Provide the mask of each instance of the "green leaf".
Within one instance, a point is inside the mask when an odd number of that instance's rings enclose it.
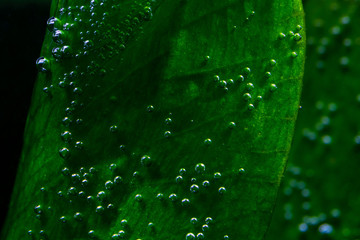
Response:
[[[300,0],[288,1],[187,0],[139,1],[94,1],[82,7],[80,1],[65,1],[53,2],[51,13],[57,19],[51,19],[38,65],[41,72],[34,90],[33,101],[26,128],[24,148],[8,217],[3,233],[4,239],[21,239],[27,234],[36,239],[84,239],[91,237],[102,239],[192,239],[204,236],[208,239],[262,239],[267,229],[290,146],[299,104],[304,61],[305,37],[302,6]]]
[[[359,143],[360,138],[359,115],[360,86],[359,82],[360,70],[358,66],[360,53],[358,23],[360,19],[360,6],[358,1],[349,1],[306,1],[304,6],[306,14],[308,42],[307,59],[305,67],[304,86],[300,113],[296,128],[294,142],[289,159],[288,172],[281,190],[282,194],[277,205],[268,239],[359,239],[360,234],[359,223],[360,208],[359,181]]]

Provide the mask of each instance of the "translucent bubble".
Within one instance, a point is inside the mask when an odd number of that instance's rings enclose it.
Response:
[[[202,225],[202,231],[206,232],[207,231],[209,230],[209,226],[207,224],[203,224],[205,225]]]
[[[195,235],[193,233],[189,233],[187,234],[185,239],[188,240],[195,240]]]
[[[39,57],[36,61],[36,65],[39,72],[45,72],[49,71],[49,68],[50,64],[49,60],[43,57]]]
[[[116,176],[114,179],[114,183],[117,184],[119,184],[123,182],[123,180],[121,176]]]
[[[63,44],[63,40],[64,32],[61,30],[55,30],[52,36],[54,42],[58,44]]]
[[[244,168],[240,168],[238,171],[239,174],[241,175],[245,174],[245,169]]]
[[[165,124],[169,125],[170,124],[172,123],[172,119],[170,118],[166,118],[165,120]]]
[[[250,74],[251,70],[249,67],[245,67],[243,70],[243,74],[246,75]]]
[[[280,40],[285,39],[286,35],[283,33],[279,33],[279,39],[282,39]]]
[[[140,194],[136,194],[135,196],[135,200],[138,202],[142,202],[143,200],[143,196]]]
[[[84,43],[84,50],[88,50],[92,48],[94,44],[92,40],[85,40]]]
[[[119,234],[114,234],[111,236],[111,240],[120,240],[121,239]]]
[[[171,135],[171,131],[165,131],[164,133],[164,137],[169,138]]]
[[[253,90],[254,88],[254,87],[253,83],[247,83],[246,85],[246,89],[249,91]]]
[[[243,98],[244,101],[250,101],[251,99],[251,94],[249,93],[244,93],[242,98]]]
[[[148,113],[149,112],[153,112],[154,110],[154,106],[152,105],[148,105],[147,108]]]
[[[331,212],[331,216],[335,218],[336,218],[340,217],[341,213],[342,212],[338,209],[332,209]]]
[[[205,237],[203,233],[199,233],[196,235],[196,239],[204,239]]]
[[[221,173],[220,172],[216,172],[215,174],[214,172],[214,179],[218,180],[219,179],[221,178]]]
[[[120,237],[120,238],[124,238],[126,233],[124,230],[120,230],[118,233]]]
[[[333,232],[333,228],[332,225],[331,225],[327,223],[324,223],[320,225],[318,229],[318,231],[322,234],[331,234]]]
[[[181,168],[179,171],[179,174],[183,176],[184,175],[186,174],[186,169],[185,168]]]
[[[109,180],[105,182],[105,187],[107,190],[111,190],[113,187],[113,182]]]
[[[222,88],[226,88],[227,86],[227,82],[224,80],[220,80],[218,84],[219,87]]]
[[[208,138],[204,140],[204,144],[207,145],[211,145],[212,141],[210,138]]]
[[[234,122],[229,122],[228,125],[229,130],[230,129],[234,129],[236,127],[236,123]]]
[[[62,174],[65,176],[69,176],[70,174],[70,170],[69,169],[65,167],[65,168],[62,169]]]
[[[226,188],[224,187],[220,187],[218,190],[219,194],[221,194],[221,195],[226,193]]]
[[[192,224],[196,224],[198,221],[198,219],[194,217],[190,219],[190,223]]]
[[[322,137],[322,142],[327,145],[330,144],[331,144],[332,140],[332,137],[328,135],[326,135]]]
[[[57,22],[59,22],[59,20],[58,19],[54,17],[50,17],[47,21],[47,27],[50,32],[53,32],[56,28]]]
[[[210,186],[210,182],[208,180],[204,180],[206,181],[203,181],[202,185],[204,186],[202,187],[208,188]]]
[[[149,155],[145,155],[141,157],[141,162],[142,166],[148,167],[152,165],[152,162],[153,164],[151,157]]]
[[[62,55],[62,56],[66,57],[70,57],[72,54],[72,48],[70,46],[66,45],[62,47],[61,47],[60,51]]]
[[[243,75],[239,75],[237,79],[239,82],[243,82],[244,80],[244,76]]]
[[[128,225],[128,221],[125,219],[121,220],[121,223],[120,223],[122,227],[126,227]]]
[[[220,81],[220,79],[219,75],[214,75],[213,78],[214,81],[216,82]]]
[[[112,125],[112,127],[111,125],[109,129],[111,133],[116,133],[118,130],[118,126],[116,125]]]
[[[190,204],[190,200],[188,198],[184,198],[184,200],[183,198],[181,202],[182,206],[189,206]]]
[[[271,72],[266,72],[264,76],[265,76],[265,78],[269,79],[271,76]]]
[[[66,223],[67,222],[67,218],[65,216],[61,216],[59,219],[60,222],[62,223]]]
[[[169,199],[173,202],[175,202],[178,198],[176,194],[174,193],[173,193],[169,195]]]
[[[273,66],[275,66],[277,62],[276,61],[275,59],[271,59],[270,61],[270,65]]]
[[[295,33],[297,34],[294,34],[293,38],[295,41],[299,41],[303,38],[302,37],[299,33]]]
[[[64,159],[66,160],[67,159],[70,157],[70,153],[69,149],[64,147],[65,148],[61,148],[59,151],[60,156]]]
[[[37,214],[42,214],[43,212],[42,206],[40,205],[38,205],[34,207],[34,212]]]
[[[151,7],[147,6],[143,9],[145,10],[144,15],[144,19],[145,21],[149,21],[151,20],[153,16]]]
[[[106,197],[106,193],[104,191],[100,191],[99,193],[98,191],[97,197],[99,201],[104,201]]]
[[[275,92],[277,89],[277,88],[276,84],[270,84],[270,90],[271,92]]]
[[[290,56],[293,58],[295,58],[299,55],[295,52],[291,52]]]
[[[340,19],[340,20],[343,25],[345,25],[349,24],[351,20],[349,16],[345,16]]]
[[[190,186],[190,191],[194,193],[197,193],[199,190],[199,186],[195,184],[194,184]]]
[[[77,193],[77,189],[74,187],[70,187],[68,190],[67,194],[71,196],[75,196]]]
[[[75,174],[72,174],[71,178],[74,184],[75,183],[79,183],[81,179],[80,175],[77,173],[73,173]]]
[[[156,197],[157,199],[162,200],[164,199],[164,197],[163,193],[158,193]]]
[[[88,236],[91,238],[95,238],[95,231],[94,230],[90,230],[88,233]]]
[[[61,137],[63,141],[67,142],[71,141],[72,137],[70,136],[72,135],[71,132],[67,131],[63,131],[65,132],[61,133]]]
[[[183,181],[183,177],[181,176],[177,176],[175,179],[176,183],[182,183]]]
[[[202,163],[198,163],[197,165],[196,163],[195,170],[198,174],[201,174],[205,172],[205,165]]]
[[[83,216],[80,212],[76,212],[74,215],[74,219],[77,221],[82,221],[83,220]]]

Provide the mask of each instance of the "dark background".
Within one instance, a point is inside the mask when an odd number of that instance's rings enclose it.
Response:
[[[8,208],[12,190],[14,183],[23,141],[23,133],[30,104],[33,86],[36,79],[37,73],[35,62],[39,56],[46,28],[46,22],[49,16],[50,6],[50,1],[47,3],[29,3],[20,5],[0,3],[0,46],[1,58],[0,62],[1,80],[0,88],[1,92],[0,96],[1,98],[0,102],[1,106],[0,114],[2,129],[1,134],[2,142],[1,146],[2,158],[1,156],[2,165],[0,177],[1,185],[0,207],[1,205],[0,227],[4,222]]]

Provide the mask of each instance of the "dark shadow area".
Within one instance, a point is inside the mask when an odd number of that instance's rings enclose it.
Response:
[[[33,87],[37,74],[37,70],[35,66],[35,61],[39,56],[46,28],[46,21],[49,16],[50,4],[50,0],[48,4],[32,4],[28,3],[21,6],[10,6],[2,5],[0,8],[0,30],[1,62],[0,68],[1,72],[0,102],[1,106],[0,114],[2,130],[1,132],[2,144],[2,174],[0,174],[0,178],[2,190],[0,200],[1,209],[0,226],[4,223],[7,212],[14,183],[23,141],[23,133],[30,104]]]

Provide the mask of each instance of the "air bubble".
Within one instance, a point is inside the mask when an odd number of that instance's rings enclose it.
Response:
[[[190,204],[190,200],[188,198],[184,198],[183,200],[182,198],[181,205],[184,206],[189,206]]]
[[[63,148],[59,150],[59,153],[62,158],[66,160],[67,159],[70,157],[70,152],[68,148]]]
[[[275,92],[277,89],[277,88],[276,84],[271,84],[270,86],[270,90],[271,92]]]
[[[164,137],[169,138],[171,136],[171,132],[169,131],[165,131],[164,133]]]
[[[246,85],[246,89],[249,91],[253,90],[254,88],[254,87],[253,83],[247,83]]]
[[[177,176],[175,180],[177,184],[178,183],[182,183],[183,181],[183,177],[181,176]]]
[[[179,171],[179,174],[183,176],[184,175],[186,174],[186,169],[185,168],[181,168]]]
[[[236,123],[234,122],[229,122],[228,125],[229,130],[230,129],[234,129],[236,127]]]
[[[209,230],[209,226],[207,224],[203,224],[205,225],[202,225],[202,231],[206,232],[207,231]]]
[[[198,174],[203,174],[205,171],[205,165],[202,163],[198,163],[197,165],[196,163],[195,170]]]
[[[76,212],[74,215],[74,219],[77,221],[79,221],[79,222],[83,220],[83,217],[81,213],[80,212]]]
[[[196,224],[198,221],[198,219],[194,217],[190,219],[190,223],[192,224]]]
[[[190,191],[194,193],[197,193],[199,190],[199,186],[195,184],[194,184],[190,186]]]
[[[176,194],[174,193],[173,193],[169,195],[169,199],[173,202],[175,202],[178,198]]]
[[[299,33],[295,33],[297,34],[294,34],[293,38],[295,41],[299,41],[303,38],[302,37]]]
[[[249,67],[245,67],[243,70],[243,74],[246,75],[250,74],[251,70]]]
[[[188,240],[195,240],[195,235],[193,233],[189,233],[187,234],[185,239]]]
[[[105,182],[105,187],[107,190],[111,190],[113,187],[113,182],[109,180]]]
[[[218,180],[219,179],[221,178],[221,173],[220,172],[216,172],[215,174],[214,172],[214,179]]]
[[[198,233],[196,236],[197,239],[204,239],[205,237],[203,233]]]
[[[204,140],[204,144],[208,146],[211,145],[212,141],[210,138],[208,138]]]
[[[221,195],[226,193],[226,188],[224,187],[220,187],[218,191],[220,193],[218,194],[222,194]]]
[[[59,21],[58,19],[54,17],[50,17],[47,21],[47,27],[50,32],[53,32],[56,28],[57,22]]]
[[[50,63],[49,60],[43,57],[39,57],[36,61],[36,65],[39,72],[47,72],[49,68]]]
[[[55,30],[55,31],[52,36],[54,42],[58,44],[62,44],[63,42],[63,38],[62,40],[64,33],[62,30]]]
[[[208,188],[210,186],[210,182],[208,180],[204,180],[206,181],[203,181],[202,185],[204,186],[202,187]]]
[[[244,93],[242,98],[243,98],[244,101],[250,101],[251,99],[251,94],[249,93]]]
[[[68,142],[71,141],[72,137],[70,136],[72,135],[71,132],[67,131],[63,131],[65,132],[61,133],[61,137],[64,142]]]
[[[152,160],[150,156],[149,155],[145,155],[141,157],[141,162],[142,166],[148,167],[152,165]]]

